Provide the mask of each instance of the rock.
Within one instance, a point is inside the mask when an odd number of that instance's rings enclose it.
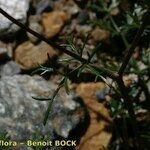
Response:
[[[103,41],[107,40],[110,36],[110,32],[103,29],[97,28],[95,28],[92,32],[92,34],[91,34],[94,40],[94,41],[99,42],[99,41]]]
[[[55,11],[48,13],[44,13],[42,17],[42,22],[44,29],[44,34],[47,38],[51,38],[57,35],[60,31],[64,25],[66,20],[66,14],[64,12],[60,11]]]
[[[51,0],[32,0],[32,4],[33,6],[36,10],[36,14],[40,14],[46,11],[48,11],[52,10],[53,6],[53,1]]]
[[[35,131],[37,127],[41,128],[42,132],[44,132],[44,129],[41,124],[43,116],[42,111],[43,113],[46,108],[46,102],[40,102],[32,99],[32,96],[48,96],[51,90],[51,87],[54,87],[54,85],[49,86],[41,77],[31,77],[27,75],[13,75],[15,76],[11,76],[3,77],[0,81],[0,88],[1,86],[0,93],[0,106],[1,104],[0,111],[0,126],[8,132],[12,139],[19,140],[24,140],[28,138],[30,138],[29,137],[33,131]]]
[[[39,66],[40,63],[41,65],[47,62],[48,61],[48,57],[47,55],[48,53],[50,57],[53,57],[57,55],[57,52],[49,45],[44,42],[42,42],[37,45],[32,44],[32,43],[28,41],[26,42],[25,42],[17,47],[15,51],[15,59],[17,63],[18,63],[21,68],[21,69],[28,70],[33,69]]]
[[[42,34],[43,29],[41,23],[40,25],[41,17],[40,15],[33,15],[35,16],[30,16],[29,19],[29,27],[33,30],[39,33],[40,34]],[[38,41],[39,39],[33,35],[28,32],[27,31],[28,38],[29,36],[30,41],[34,43]]]
[[[110,88],[108,87],[105,88],[100,90],[96,92],[96,95],[97,99],[101,101],[106,99],[106,97],[109,93],[110,92]]]
[[[76,28],[77,33],[79,37],[84,37],[87,36],[91,31],[92,29],[93,28],[88,25],[77,25]]]
[[[8,56],[7,51],[7,47],[5,43],[1,42],[0,43],[0,61],[5,60]]]
[[[85,114],[84,109],[80,107],[79,103],[76,102],[70,99],[75,98],[72,94],[68,95],[66,93],[64,89],[60,91],[59,96],[59,100],[56,100],[54,103],[53,109],[52,110],[52,114],[50,116],[51,123],[53,128],[54,128],[55,133],[60,136],[66,138],[68,137],[71,130],[75,128],[78,124],[84,121]],[[64,106],[65,108],[65,109],[63,108]],[[73,134],[72,136],[74,136]]]
[[[92,31],[92,27],[86,24],[82,25],[78,23],[77,19],[75,18],[76,19],[72,19],[70,24],[65,25],[62,31],[61,30],[61,35],[69,35],[73,33],[74,33],[74,37],[76,37],[76,39],[79,39],[79,37],[82,42],[84,38],[85,40],[85,37],[89,34],[87,33],[91,33]]]
[[[79,37],[84,37],[89,33],[90,33],[92,29],[93,28],[88,25],[81,25],[74,23],[77,21],[73,21],[75,22],[73,23],[71,28],[75,30],[73,31],[76,31]]]
[[[5,64],[3,65],[0,65],[0,76],[3,77],[8,76],[12,76],[20,73],[21,71],[18,65],[13,61],[10,61]]]
[[[67,19],[70,19],[73,15],[77,14],[80,10],[80,9],[76,3],[72,0],[58,0],[60,1],[56,1],[54,5],[54,10],[64,11],[66,13],[67,17]]]
[[[111,119],[109,116],[108,110],[104,107],[104,105],[98,102],[96,98],[96,94],[95,93],[99,90],[101,90],[105,88],[105,84],[101,82],[97,83],[82,83],[77,87],[76,91],[78,95],[82,98],[88,110],[90,117],[90,124],[85,134],[81,139],[79,145],[74,149],[77,150],[99,150],[107,147],[111,139],[112,135],[112,133],[106,131],[106,127],[108,130],[108,128],[111,124]]]
[[[16,19],[23,23],[27,22],[26,21],[27,13],[29,6],[29,0],[0,0],[0,7]],[[0,21],[1,19],[0,26],[0,37],[5,38],[2,36],[7,36],[9,37],[14,35],[20,28],[16,25],[14,24],[1,14],[0,15]]]
[[[86,10],[82,10],[82,12],[81,10],[77,17],[77,20],[79,24],[85,24],[88,19],[89,21],[89,16],[87,11]]]
[[[83,111],[79,103],[73,101],[73,96],[69,95],[69,96],[62,90],[59,95],[58,94],[53,103],[49,118],[45,127],[42,124],[43,117],[48,105],[48,101],[42,101],[33,100],[31,96],[38,97],[50,97],[56,88],[56,85],[51,82],[47,83],[45,80],[38,76],[33,76],[33,77],[26,75],[15,75],[13,76],[8,76],[1,79],[0,80],[0,128],[6,130],[11,137],[12,140],[19,141],[25,141],[31,138],[36,132],[41,138],[43,134],[48,139],[54,140],[57,134],[63,138],[68,137],[69,133],[79,124],[83,117]]]
[[[1,61],[5,61],[9,58],[12,58],[13,56],[13,50],[16,45],[16,44],[15,40],[13,43],[5,43],[1,41],[0,42],[0,63]]]

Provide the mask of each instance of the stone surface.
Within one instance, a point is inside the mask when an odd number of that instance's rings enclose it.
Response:
[[[76,3],[72,0],[58,0],[60,1],[56,1],[54,5],[54,10],[64,11],[66,14],[68,19],[70,19],[73,15],[77,14],[80,10],[80,9]]]
[[[109,31],[104,30],[99,28],[95,28],[92,32],[92,36],[94,40],[94,41],[99,42],[100,41],[107,40],[108,39],[110,35]]]
[[[60,11],[55,11],[48,13],[44,13],[42,17],[42,22],[44,29],[44,34],[47,38],[51,38],[57,35],[60,31],[64,25],[66,20],[66,14],[64,12]]]
[[[50,116],[51,123],[54,129],[55,133],[60,136],[66,138],[69,136],[70,131],[76,127],[76,125],[80,123],[81,122],[83,122],[85,114],[84,109],[80,107],[79,103],[76,102],[70,99],[74,98],[72,99],[76,98],[72,95],[74,94],[67,95],[64,89],[61,89],[59,95],[59,100],[56,100],[54,103],[53,110],[52,108],[53,113]],[[65,106],[65,110],[64,108]],[[74,136],[73,134],[72,136]]]
[[[29,19],[29,27],[33,30],[39,33],[40,34],[42,34],[43,29],[41,23],[40,25],[41,17],[40,15],[32,15],[34,16],[30,16]],[[34,43],[38,41],[39,39],[28,32],[27,31],[28,38],[29,36],[30,41]]]
[[[8,76],[12,76],[16,74],[19,74],[21,71],[18,65],[13,61],[8,61],[6,64],[2,65],[0,65],[0,76],[3,77]]]
[[[23,23],[27,22],[26,21],[27,13],[29,6],[29,0],[10,0],[12,1],[8,0],[0,0],[0,7],[5,10],[5,11],[11,15],[16,19],[22,22]],[[0,37],[7,36],[11,36],[19,30],[19,27],[15,25],[5,17],[1,14],[0,15]]]
[[[52,10],[53,6],[53,0],[32,0],[32,4],[33,6],[36,10],[36,14],[41,14],[43,12]]]
[[[98,102],[96,98],[96,92],[101,89],[101,90],[105,88],[105,87],[104,83],[98,82],[100,83],[82,83],[77,87],[76,91],[78,95],[82,98],[84,102],[87,107],[90,117],[90,124],[85,134],[81,139],[79,145],[74,149],[77,150],[99,150],[107,147],[111,139],[112,135],[112,133],[107,131],[106,129],[108,129],[111,124],[111,120],[109,116],[108,110],[105,108],[103,104]]]
[[[89,32],[93,29],[88,25],[77,25],[76,27],[75,25],[75,30],[81,38],[82,37],[83,37],[89,33],[91,33]]]
[[[7,47],[5,43],[4,45],[4,43],[0,41],[0,61],[4,60],[8,55],[7,54]]]
[[[1,41],[0,42],[0,64],[1,62],[1,61],[5,61],[9,58],[12,58],[13,56],[13,50],[16,45],[16,42],[15,41],[10,43],[6,42],[8,43],[5,43]]]
[[[3,61],[5,61],[8,57],[12,58],[13,56],[13,49],[15,46],[16,45],[15,42],[9,43],[5,43],[1,41],[0,42],[0,62]]]
[[[47,62],[48,61],[48,57],[47,55],[48,53],[50,57],[56,56],[57,54],[57,52],[49,45],[44,42],[42,42],[37,45],[32,44],[32,43],[28,41],[26,42],[25,42],[17,47],[15,51],[15,59],[17,63],[18,63],[21,68],[21,69],[28,70],[33,69],[39,66],[40,63],[41,65]]]
[[[23,76],[19,75],[15,75],[15,76],[8,77],[3,77],[0,81],[0,106],[1,104],[0,111],[0,127],[4,129],[11,135],[12,139],[19,140],[24,140],[30,136],[31,132],[35,131],[37,127],[41,126],[41,130],[45,131],[44,130],[42,126],[41,122],[43,115],[42,113],[46,108],[45,102],[41,102],[33,100],[31,96],[47,96],[52,93],[51,92],[51,87],[55,86],[53,85],[49,85],[40,77],[33,77],[33,78],[27,75],[23,75]]]
[[[53,103],[50,115],[48,120],[46,126],[42,126],[42,122],[44,114],[48,105],[48,101],[42,101],[33,100],[31,96],[38,97],[50,97],[56,88],[56,85],[51,82],[47,83],[45,80],[38,76],[33,76],[33,77],[26,75],[15,75],[11,77],[5,77],[0,80],[0,128],[6,130],[11,137],[12,140],[21,141],[25,141],[29,139],[33,134],[37,132],[40,136],[44,135],[52,140],[56,138],[56,134],[64,138],[68,137],[70,131],[76,127],[80,122],[83,118],[83,111],[78,103],[73,100],[73,96],[66,94],[62,89],[55,99]]]

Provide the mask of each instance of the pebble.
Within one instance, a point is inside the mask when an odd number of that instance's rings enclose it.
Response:
[[[76,93],[82,98],[89,114],[89,124],[86,130],[86,131],[80,140],[79,144],[78,145],[75,149],[76,150],[98,150],[103,149],[103,148],[108,146],[110,142],[112,137],[112,133],[105,130],[110,126],[111,126],[111,119],[109,115],[109,112],[102,103],[100,103],[97,101],[95,93],[99,90],[103,90],[105,88],[105,84],[101,82],[93,83],[95,82],[90,82],[88,83],[82,83],[78,85],[76,89]]]
[[[0,76],[3,77],[8,76],[12,76],[16,74],[19,74],[21,71],[20,67],[17,65],[19,64],[17,64],[13,61],[8,61],[6,64],[2,65],[0,65]]]
[[[67,17],[67,19],[70,19],[72,16],[77,14],[80,10],[80,9],[76,3],[72,0],[58,0],[60,1],[56,1],[54,5],[54,10],[64,11],[66,13]]]
[[[23,23],[26,23],[27,16],[27,12],[29,8],[29,0],[0,0],[0,7],[16,19]],[[10,37],[14,35],[15,35],[15,34],[20,28],[18,26],[14,24],[1,14],[0,15],[0,37],[4,38],[5,37]]]
[[[38,138],[43,135],[48,138],[52,140],[59,136],[63,138],[68,138],[69,134],[81,121],[84,117],[84,111],[78,102],[74,101],[72,95],[67,95],[64,89],[62,89],[55,99],[53,103],[49,117],[46,126],[43,126],[42,122],[44,117],[45,112],[47,108],[49,101],[38,101],[31,98],[34,97],[51,97],[53,93],[57,86],[52,81],[48,83],[46,80],[39,76],[34,76],[32,77],[28,75],[15,75],[13,76],[7,76],[0,79],[0,119],[0,128],[5,129],[8,133],[8,135],[11,135],[11,139],[17,141],[25,141],[29,139],[35,135],[39,134]]]
[[[48,13],[44,13],[42,16],[42,24],[44,28],[44,34],[47,38],[51,38],[57,35],[60,31],[64,25],[66,20],[66,14],[64,12],[60,11],[55,11]]]
[[[53,1],[51,0],[33,0],[32,3],[33,7],[35,8],[37,16],[39,14],[40,14],[44,12],[51,11],[53,8]]]
[[[7,52],[7,48],[6,44],[5,44],[2,42],[0,42],[0,61],[4,60],[8,57]]]
[[[47,62],[48,61],[48,57],[47,55],[48,53],[50,57],[52,57],[57,56],[57,52],[49,45],[44,42],[39,43],[38,45],[34,45],[34,44],[28,41],[25,42],[17,47],[15,51],[15,59],[18,64],[19,64],[20,68],[24,70],[28,70],[33,69],[39,66],[39,64],[41,65]]]
[[[3,61],[7,61],[8,58],[12,58],[13,56],[13,50],[16,45],[16,42],[15,41],[11,43],[8,43],[7,41],[7,43],[0,41],[0,62]]]

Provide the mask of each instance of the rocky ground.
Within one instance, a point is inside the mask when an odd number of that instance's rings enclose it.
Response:
[[[88,72],[83,73],[79,79],[73,76],[70,79],[70,87],[71,91],[68,96],[63,88],[62,88],[53,103],[52,108],[46,125],[45,127],[42,123],[49,101],[38,101],[33,99],[32,97],[51,97],[52,93],[56,90],[58,84],[62,77],[63,76],[56,73],[48,74],[42,76],[38,75],[32,75],[32,72],[40,66],[38,65],[48,66],[49,61],[53,62],[53,63],[60,72],[66,67],[58,64],[58,60],[66,58],[66,55],[51,45],[49,45],[23,30],[0,14],[0,82],[0,129],[6,130],[11,139],[22,142],[32,138],[37,134],[37,139],[42,137],[54,140],[57,139],[77,139],[78,145],[72,149],[79,150],[98,150],[108,146],[112,138],[112,130],[111,132],[112,121],[105,103],[99,99],[104,99],[107,92],[106,85],[102,82],[94,83],[94,76]],[[77,46],[82,45],[86,35],[90,32],[90,36],[85,46],[84,58],[87,58],[87,52],[90,53],[97,43],[104,42],[105,47],[102,47],[102,52],[99,53],[93,58],[95,63],[105,64],[104,62],[115,64],[120,64],[121,57],[123,53],[121,52],[124,47],[118,52],[118,48],[115,44],[110,46],[110,31],[103,28],[95,27],[88,23],[88,21],[96,18],[96,13],[87,8],[91,1],[86,2],[81,0],[10,0],[0,0],[0,7],[13,16],[13,17],[33,30],[41,34],[50,40],[60,42],[60,44],[64,43],[67,37],[72,35],[76,38]],[[132,81],[133,83],[136,79],[126,75],[125,82],[129,87]],[[111,10],[111,15],[116,17],[120,10],[118,6],[114,6],[114,9]],[[72,69],[79,64],[75,61],[68,66]],[[129,6],[124,6],[121,4],[120,9],[128,9]],[[134,57],[138,57],[138,46]],[[24,147],[17,149],[31,149],[24,146]],[[140,64],[141,68],[145,67],[144,64]]]

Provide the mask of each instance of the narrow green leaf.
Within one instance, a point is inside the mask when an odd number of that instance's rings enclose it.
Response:
[[[41,75],[45,74],[47,72],[53,72],[54,71],[53,68],[43,67],[45,66],[39,65],[39,68],[38,68],[30,74],[33,74],[31,75],[38,73],[38,72],[42,72]]]
[[[69,95],[70,91],[68,80],[67,76],[66,78],[65,76],[64,82],[64,86],[67,94]]]
[[[52,106],[54,100],[59,91],[64,84],[64,77],[59,84],[59,85],[55,91],[54,92],[51,98],[51,101],[49,101],[49,104],[44,117],[43,124],[44,125],[46,125],[47,120]]]
[[[81,49],[80,55],[82,58],[83,52],[83,51],[86,45],[89,38],[90,34],[87,34],[87,35],[84,41]]]
[[[93,81],[97,82],[97,81],[99,77],[99,76],[96,75],[95,80]]]
[[[62,62],[69,62],[75,60],[72,58],[63,58],[65,59],[60,59],[57,61]]]
[[[60,85],[53,94],[53,95],[50,102],[49,103],[48,107],[45,114],[43,122],[43,126],[44,124],[45,126],[48,119],[49,114],[53,103],[54,99],[58,93],[61,87]]]
[[[42,101],[47,101],[51,100],[51,98],[39,97],[31,97],[35,100]]]
[[[99,49],[101,45],[101,43],[100,43],[96,46],[97,47],[93,49],[92,53],[89,57],[89,63],[91,61],[93,57],[97,52]]]
[[[85,68],[85,65],[83,65],[79,68],[77,76],[78,78],[82,72]]]
[[[102,72],[98,72],[97,70],[92,67],[88,65],[87,66],[93,73],[101,78],[103,77],[100,75]]]

